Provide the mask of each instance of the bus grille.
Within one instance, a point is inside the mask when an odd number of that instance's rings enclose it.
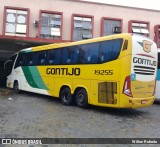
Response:
[[[141,66],[134,66],[134,71],[136,74],[147,75],[154,75],[155,71],[155,68],[151,67]]]
[[[116,104],[117,102],[117,98],[116,100],[114,94],[117,94],[117,83],[115,82],[102,82],[98,84],[98,102],[101,103],[112,104]]]

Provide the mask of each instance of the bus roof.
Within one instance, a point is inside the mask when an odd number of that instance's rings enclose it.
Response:
[[[38,51],[50,49],[54,49],[64,47],[77,45],[89,43],[93,43],[98,41],[102,41],[115,38],[123,37],[127,36],[131,36],[133,34],[127,33],[124,33],[120,34],[112,35],[101,37],[100,37],[89,39],[79,41],[71,42],[61,43],[57,43],[46,45],[39,46],[25,49],[24,49],[19,52],[27,52]]]

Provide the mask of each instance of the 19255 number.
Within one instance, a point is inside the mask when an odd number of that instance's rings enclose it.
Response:
[[[113,75],[113,70],[95,70],[95,74],[98,75]]]

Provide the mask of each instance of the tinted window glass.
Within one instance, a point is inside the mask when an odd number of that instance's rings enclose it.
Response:
[[[73,49],[68,47],[67,48],[63,48],[62,51],[62,64],[70,64],[71,62],[71,57],[73,54]]]
[[[31,66],[35,65],[34,62],[34,53],[27,53],[26,56],[26,60],[25,65],[27,66]]]
[[[86,44],[84,45],[80,45],[69,47],[56,49],[45,51],[38,52],[32,53],[27,53],[26,56],[27,59],[26,60],[25,65],[29,66],[36,65],[51,65],[70,64],[95,64],[107,62],[117,59],[120,53],[121,47],[122,47],[123,39],[115,39],[113,40],[103,41],[99,42]],[[22,64],[21,67],[23,64],[24,63],[20,63],[16,66],[20,66],[20,64]],[[35,58],[34,56],[35,54]]]
[[[80,53],[80,63],[84,63],[88,64],[89,63],[93,63],[93,64],[98,62],[99,47],[99,43],[90,43],[92,44],[81,45],[80,48],[81,48]]]
[[[80,53],[80,48],[77,46],[72,47],[74,48],[72,57],[71,62],[71,64],[75,64],[79,63]]]
[[[48,57],[47,64],[49,65],[60,64],[61,58],[61,49],[55,49],[53,50],[49,50],[48,53]]]
[[[17,56],[17,55],[18,54],[14,55],[10,58],[11,62],[11,69],[13,67],[15,60]]]
[[[123,41],[123,39],[118,39],[114,40],[111,40],[103,42],[100,43],[100,47],[99,58],[99,62],[101,63],[111,61],[117,59],[119,55],[122,45]]]
[[[48,53],[48,57],[47,64],[50,65],[55,64],[55,50],[49,50]]]
[[[18,56],[17,60],[15,64],[15,67],[13,68],[16,68],[20,66],[23,66],[25,64],[25,60],[26,54],[24,53],[20,53]]]
[[[76,45],[75,47],[69,47],[62,49],[62,64],[73,64],[78,63],[78,56],[79,52],[77,47],[76,49]]]
[[[35,55],[35,65],[45,65],[46,64],[47,56],[47,51],[43,51],[39,52],[36,52]]]

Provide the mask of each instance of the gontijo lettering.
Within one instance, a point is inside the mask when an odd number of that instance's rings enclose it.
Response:
[[[46,74],[50,75],[48,74],[53,75],[72,75],[79,76],[80,74],[80,68],[70,68],[72,69],[66,68],[47,68],[46,70]]]
[[[139,57],[134,57],[133,60],[134,63],[144,64],[147,65],[156,66],[158,64],[156,63],[158,62],[154,61],[148,59],[138,58]]]

